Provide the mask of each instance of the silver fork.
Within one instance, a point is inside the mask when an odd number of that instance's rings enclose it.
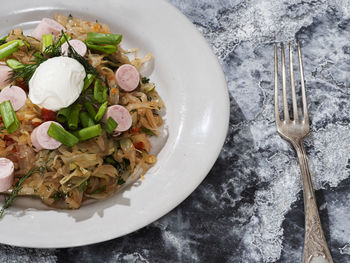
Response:
[[[284,48],[283,42],[281,45],[282,89],[283,112],[284,120],[280,120],[278,97],[278,67],[277,46],[275,43],[274,52],[275,74],[275,116],[278,133],[286,140],[290,142],[296,150],[300,165],[303,185],[305,216],[305,233],[304,246],[303,263],[321,263],[326,262],[333,263],[332,258],[325,239],[321,224],[317,206],[306,154],[304,147],[303,140],[310,133],[310,128],[306,94],[300,44],[298,42],[298,57],[301,82],[302,106],[302,118],[299,118],[294,79],[292,52],[292,44],[289,42],[289,65],[292,103],[293,119],[290,118],[288,108],[286,82],[286,72]]]

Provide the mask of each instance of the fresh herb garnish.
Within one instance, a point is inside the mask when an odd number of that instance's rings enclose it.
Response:
[[[61,49],[59,44],[54,44],[47,46],[43,51],[43,53],[47,54],[48,56],[52,58],[53,57],[57,57],[62,55]]]
[[[68,57],[70,57],[77,60],[85,69],[86,73],[89,74],[89,73],[95,76],[100,79],[102,79],[99,73],[96,68],[95,68],[83,57],[74,50],[70,44],[63,30],[62,31],[62,35],[65,39],[68,45]]]
[[[35,169],[31,169],[26,175],[21,178],[20,179],[12,191],[9,198],[8,198],[0,211],[0,218],[2,218],[4,211],[12,204],[14,200],[18,195],[19,191],[21,190],[21,186],[26,179],[30,177],[33,173],[40,171],[40,168],[33,168]]]
[[[104,159],[104,163],[106,163],[110,164],[115,167],[118,171],[121,169],[121,165],[116,161],[114,159],[112,156],[108,156]]]
[[[39,66],[39,65],[45,61],[46,61],[46,58],[41,54],[37,52],[38,53],[33,54],[34,58],[31,62],[31,64],[24,64],[24,67],[16,69],[13,69],[10,75],[9,81],[14,81],[18,79],[22,79],[23,78],[25,82],[29,82],[30,78],[31,78],[35,71]]]
[[[23,64],[23,67],[17,69],[13,69],[8,80],[12,82],[13,81],[23,78],[25,82],[28,82],[40,64],[47,60],[48,58],[57,57],[62,55],[61,50],[61,44],[66,41],[68,45],[68,56],[78,61],[84,68],[87,74],[91,74],[95,76],[100,79],[102,79],[96,68],[95,68],[83,57],[76,52],[72,47],[68,41],[70,37],[62,31],[59,41],[55,44],[49,45],[43,50],[44,55],[38,52],[33,55],[34,59],[30,61],[30,64]]]
[[[120,185],[124,184],[125,182],[126,181],[121,178],[119,178],[117,184]]]
[[[86,180],[82,183],[79,185],[79,190],[82,190],[80,191],[85,192],[86,188],[87,190],[88,183],[88,179]]]
[[[101,187],[97,189],[93,192],[90,194],[98,194],[102,193],[106,191],[106,185],[105,185],[101,186]]]
[[[150,82],[150,79],[146,77],[142,77],[141,82],[144,84],[146,84]]]
[[[62,192],[59,191],[55,193],[52,198],[56,201],[63,199],[68,195]]]

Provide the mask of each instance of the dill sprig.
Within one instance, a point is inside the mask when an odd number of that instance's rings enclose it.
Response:
[[[48,58],[61,56],[61,49],[59,45],[55,44],[48,46],[44,51],[45,56],[44,54],[38,52],[34,53],[34,59],[30,61],[32,63],[28,64],[24,64],[23,68],[13,69],[9,77],[9,81],[14,81],[22,78],[25,82],[29,82],[36,69],[40,66],[40,64],[47,60]]]
[[[51,58],[53,57],[57,57],[62,55],[61,49],[60,44],[59,46],[56,42],[56,44],[54,44],[47,46],[43,52],[45,54]]]
[[[74,49],[70,44],[66,36],[62,30],[61,34],[65,39],[68,45],[68,57],[70,57],[76,60],[85,68],[86,74],[90,74],[89,73],[95,76],[97,77],[95,78],[101,79],[101,77],[99,73],[96,68],[91,65],[88,61],[88,60],[83,57],[74,50]]]
[[[35,71],[39,66],[42,63],[48,59],[43,56],[43,55],[38,52],[33,55],[34,57],[34,59],[30,61],[32,63],[30,64],[24,64],[23,68],[13,69],[8,80],[11,81],[11,82],[22,78],[25,82],[29,82],[30,78],[31,78]]]
[[[34,168],[30,170],[27,174],[20,179],[12,191],[9,197],[6,201],[1,210],[0,211],[0,219],[1,219],[5,210],[6,209],[10,206],[18,195],[18,194],[22,187],[21,186],[25,180],[31,176],[34,173],[41,171],[42,167],[38,168]]]

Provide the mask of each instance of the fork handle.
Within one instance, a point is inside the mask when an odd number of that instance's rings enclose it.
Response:
[[[327,245],[320,220],[315,196],[310,172],[306,153],[304,147],[303,140],[298,141],[300,142],[293,143],[297,153],[301,169],[302,179],[303,183],[303,187],[305,216],[305,235],[304,246],[303,263],[333,263],[333,260]]]

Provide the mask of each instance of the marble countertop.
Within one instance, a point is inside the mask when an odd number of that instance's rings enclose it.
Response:
[[[64,249],[29,249],[0,245],[0,262],[206,262],[301,262],[304,231],[304,216],[299,167],[295,153],[288,143],[281,139],[276,132],[273,111],[273,43],[279,41],[300,40],[303,47],[305,74],[309,103],[309,111],[312,122],[311,133],[305,141],[325,235],[335,262],[350,262],[350,161],[349,156],[350,132],[350,2],[345,0],[288,0],[263,1],[259,0],[169,0],[190,19],[209,42],[220,61],[227,79],[231,103],[231,115],[228,135],[220,156],[205,180],[182,204],[159,220],[136,232],[114,240],[84,247]]]

